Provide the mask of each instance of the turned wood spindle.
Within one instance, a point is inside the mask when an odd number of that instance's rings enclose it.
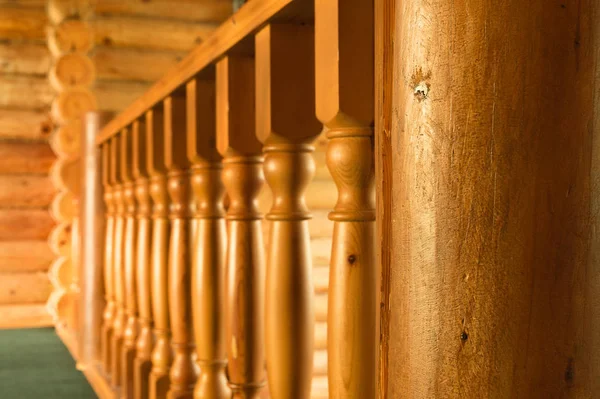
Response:
[[[165,399],[169,388],[169,372],[173,358],[172,349],[170,343],[170,332],[168,300],[168,258],[170,227],[168,216],[169,201],[167,191],[167,170],[165,165],[163,135],[164,127],[164,115],[162,106],[158,106],[146,112],[146,130],[147,164],[150,177],[150,193],[152,201],[152,208],[151,269],[151,299],[155,342],[151,357],[152,363],[149,391],[151,399]]]
[[[264,168],[266,180],[273,192],[273,205],[266,217],[271,223],[267,261],[266,292],[266,347],[269,393],[275,399],[310,398],[313,367],[314,313],[313,304],[314,290],[312,278],[312,263],[308,222],[311,216],[305,203],[304,193],[314,174],[313,147],[310,143],[320,134],[321,126],[315,115],[314,28],[310,26],[272,24],[265,27],[256,36],[256,116],[257,136],[263,142],[265,158]]]
[[[150,258],[151,248],[151,222],[152,204],[150,196],[150,186],[148,178],[146,135],[146,128],[145,119],[134,121],[132,128],[133,164],[133,175],[136,180],[135,190],[137,206],[136,281],[138,313],[138,335],[135,354],[133,383],[134,387],[134,398],[138,399],[149,398],[149,376],[151,369],[151,359],[153,346],[151,296],[151,262]]]
[[[104,266],[103,272],[104,276],[105,308],[104,307],[102,329],[100,346],[101,356],[101,362],[104,372],[110,376],[111,366],[110,348],[112,340],[113,325],[115,312],[115,306],[113,268],[115,221],[115,205],[113,191],[113,186],[114,182],[111,175],[111,141],[107,141],[101,146],[102,166],[102,182],[104,186],[104,198],[106,206],[106,212]]]
[[[171,202],[169,209],[169,218],[171,222],[171,229],[169,247],[169,283],[168,287],[170,320],[174,357],[170,372],[170,385],[168,399],[192,398],[198,372],[195,357],[191,303],[192,231],[191,215],[192,201],[189,162],[187,157],[186,124],[186,102],[185,95],[178,92],[164,99],[164,125],[165,161],[168,172],[168,191]]]
[[[329,217],[334,223],[334,228],[330,272],[328,308],[328,370],[330,398],[376,398],[376,359],[378,338],[376,334],[376,268],[374,246],[375,214],[373,137],[374,102],[373,73],[374,20],[373,22],[373,1],[351,0],[343,3],[338,0],[323,0],[315,3],[316,59],[316,88],[317,116],[328,129],[327,165],[338,188],[338,200]]]
[[[122,151],[122,174],[124,182],[124,197],[126,205],[126,217],[124,239],[124,283],[125,295],[126,323],[123,335],[122,364],[122,384],[121,397],[129,399],[133,397],[133,370],[138,329],[137,312],[136,262],[137,230],[137,206],[135,196],[135,184],[133,172],[133,152],[132,133],[131,128],[123,129],[121,137]]]
[[[191,179],[195,207],[193,217],[195,221],[195,233],[193,238],[192,271],[192,305],[197,361],[200,371],[194,391],[194,399],[229,399],[231,394],[225,373],[226,361],[225,338],[225,267],[226,233],[223,202],[224,190],[221,178],[222,167],[221,157],[216,148],[215,95],[215,82],[207,80],[193,79],[186,85],[188,157],[192,164]]]
[[[111,169],[116,184],[113,193],[113,200],[116,206],[114,242],[113,271],[115,302],[116,307],[113,325],[113,330],[111,348],[111,382],[114,387],[120,386],[122,374],[121,359],[124,332],[126,321],[124,275],[125,223],[126,213],[124,181],[122,176],[123,170],[122,165],[123,161],[122,152],[122,146],[123,134],[122,132],[111,139],[112,158]]]
[[[265,384],[264,330],[264,250],[261,225],[261,216],[258,211],[257,196],[264,181],[262,166],[262,147],[255,134],[255,92],[254,59],[245,57],[227,56],[218,62],[216,82],[217,92],[217,147],[223,158],[223,182],[230,201],[226,216],[228,223],[228,238],[226,258],[226,342],[228,379],[233,398],[258,398]]]

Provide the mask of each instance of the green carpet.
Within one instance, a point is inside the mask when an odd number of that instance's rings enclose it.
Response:
[[[31,398],[58,399],[68,399],[75,398],[79,399],[96,398],[94,392],[83,374],[75,368],[75,363],[67,349],[55,332],[53,328],[39,328],[35,329],[0,330],[0,399],[27,399]]]

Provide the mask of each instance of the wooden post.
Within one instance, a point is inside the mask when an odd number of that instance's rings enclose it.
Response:
[[[216,149],[215,94],[215,80],[202,80],[197,78],[190,81],[186,86],[188,157],[192,163],[191,178],[195,206],[194,215],[196,232],[193,238],[192,289],[192,305],[197,361],[200,371],[194,393],[194,399],[229,399],[231,394],[225,373],[226,361],[225,336],[225,271],[226,231],[223,202],[224,188],[221,179],[222,166],[221,157]]]
[[[136,219],[137,207],[135,196],[135,183],[133,173],[133,144],[131,128],[127,128],[121,133],[122,155],[122,174],[124,182],[124,196],[126,204],[126,219],[124,241],[124,279],[125,303],[127,319],[124,331],[122,357],[122,384],[121,397],[128,399],[133,398],[133,370],[138,330],[137,315],[136,259],[137,231],[137,223]]]
[[[600,391],[600,301],[599,212],[600,78],[600,4],[596,1],[549,3],[543,0],[495,2],[492,7],[486,1],[408,0],[379,2],[382,31],[377,42],[382,46],[378,57],[383,75],[377,80],[384,95],[378,115],[378,149],[385,157],[378,158],[378,181],[382,188],[378,211],[394,222],[381,229],[384,256],[382,263],[382,397],[458,397],[467,399],[487,397],[570,398],[596,397]]]
[[[300,25],[268,25],[256,35],[256,116],[257,135],[264,145],[265,160],[264,167],[266,179],[273,193],[273,205],[266,217],[271,221],[267,262],[266,295],[266,346],[269,392],[273,399],[310,398],[313,366],[314,315],[313,302],[314,290],[312,278],[312,263],[308,222],[311,216],[305,203],[304,193],[314,174],[313,148],[311,144],[321,131],[321,125],[315,115],[314,30],[312,26]]]
[[[338,188],[338,201],[329,218],[334,221],[334,229],[330,270],[328,312],[328,370],[330,398],[374,398],[376,394],[376,308],[376,269],[374,246],[375,218],[373,136],[374,102],[373,51],[374,41],[373,0],[353,0],[324,0],[315,3],[317,116],[328,129],[327,165]]]
[[[151,297],[154,326],[155,344],[152,354],[152,366],[150,378],[150,399],[165,399],[169,388],[169,372],[173,357],[170,342],[170,333],[168,299],[168,260],[170,225],[168,218],[168,211],[169,201],[167,191],[167,183],[163,134],[164,130],[164,115],[162,106],[158,106],[146,112],[146,137],[148,170],[150,177],[150,193],[153,204],[152,213],[151,287]]]
[[[114,240],[113,273],[116,311],[113,325],[112,344],[110,357],[112,362],[111,369],[111,382],[115,389],[121,384],[122,371],[121,362],[124,329],[126,321],[125,300],[124,273],[125,225],[125,204],[123,170],[122,163],[124,162],[122,141],[124,140],[123,135],[123,131],[111,139],[111,170],[115,184],[115,188],[113,192],[113,200],[116,205],[116,214]]]
[[[152,325],[151,280],[151,246],[152,228],[151,224],[152,204],[150,196],[150,186],[148,178],[148,170],[146,136],[146,120],[142,119],[134,122],[132,126],[133,164],[133,175],[136,180],[137,220],[136,269],[137,302],[139,313],[138,324],[139,332],[136,344],[136,354],[134,366],[134,398],[139,399],[149,398],[149,376],[152,364],[151,359],[153,347]]]
[[[252,58],[228,56],[217,63],[216,89],[217,93],[217,147],[223,158],[223,182],[230,200],[226,218],[228,222],[228,241],[226,259],[227,286],[226,291],[226,342],[229,384],[235,399],[258,398],[265,382],[264,331],[264,251],[261,227],[261,216],[258,211],[257,196],[263,182],[261,146],[255,135],[254,62]]]
[[[169,249],[169,308],[174,358],[170,373],[170,388],[168,394],[168,399],[191,398],[198,373],[197,366],[194,360],[194,342],[191,303],[192,234],[191,213],[191,199],[190,165],[187,155],[186,126],[186,108],[185,93],[178,92],[164,99],[164,125],[165,161],[168,171],[168,191],[170,200],[169,217],[171,221],[171,229]]]
[[[104,261],[104,288],[106,304],[103,315],[103,324],[101,338],[101,363],[104,371],[107,375],[111,374],[112,359],[111,358],[111,349],[114,319],[116,308],[114,290],[113,264],[115,247],[114,242],[115,226],[116,228],[115,190],[113,176],[111,159],[112,153],[112,140],[105,142],[102,146],[102,182],[104,186],[104,198],[106,206],[106,227]]]

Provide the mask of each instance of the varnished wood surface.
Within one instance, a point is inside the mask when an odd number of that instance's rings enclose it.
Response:
[[[389,134],[391,169],[379,176],[391,183],[391,229],[382,231],[391,239],[389,273],[382,275],[389,283],[388,295],[381,296],[390,312],[384,337],[387,354],[387,398],[416,397],[593,398],[600,392],[600,347],[597,213],[598,205],[599,74],[598,42],[600,9],[597,1],[555,4],[542,1],[510,1],[494,3],[407,0],[388,10],[396,27],[389,45],[393,45],[392,82],[384,88],[391,97],[390,108],[383,108],[383,118],[391,118]]]
[[[180,62],[177,67],[171,70],[157,82],[141,97],[134,102],[118,116],[105,127],[97,139],[97,143],[103,142],[154,106],[173,91],[216,60],[264,23],[269,20],[309,19],[312,12],[312,3],[305,2],[300,0],[264,0],[250,2],[240,9],[235,16],[225,21],[201,44],[197,47]]]

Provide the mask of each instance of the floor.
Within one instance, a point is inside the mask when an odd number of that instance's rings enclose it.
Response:
[[[95,394],[82,373],[76,370],[74,361],[67,349],[56,334],[53,328],[37,328],[33,329],[0,330],[0,398],[5,399],[27,399],[31,398],[58,399],[68,399],[75,398],[79,399],[96,398]]]

